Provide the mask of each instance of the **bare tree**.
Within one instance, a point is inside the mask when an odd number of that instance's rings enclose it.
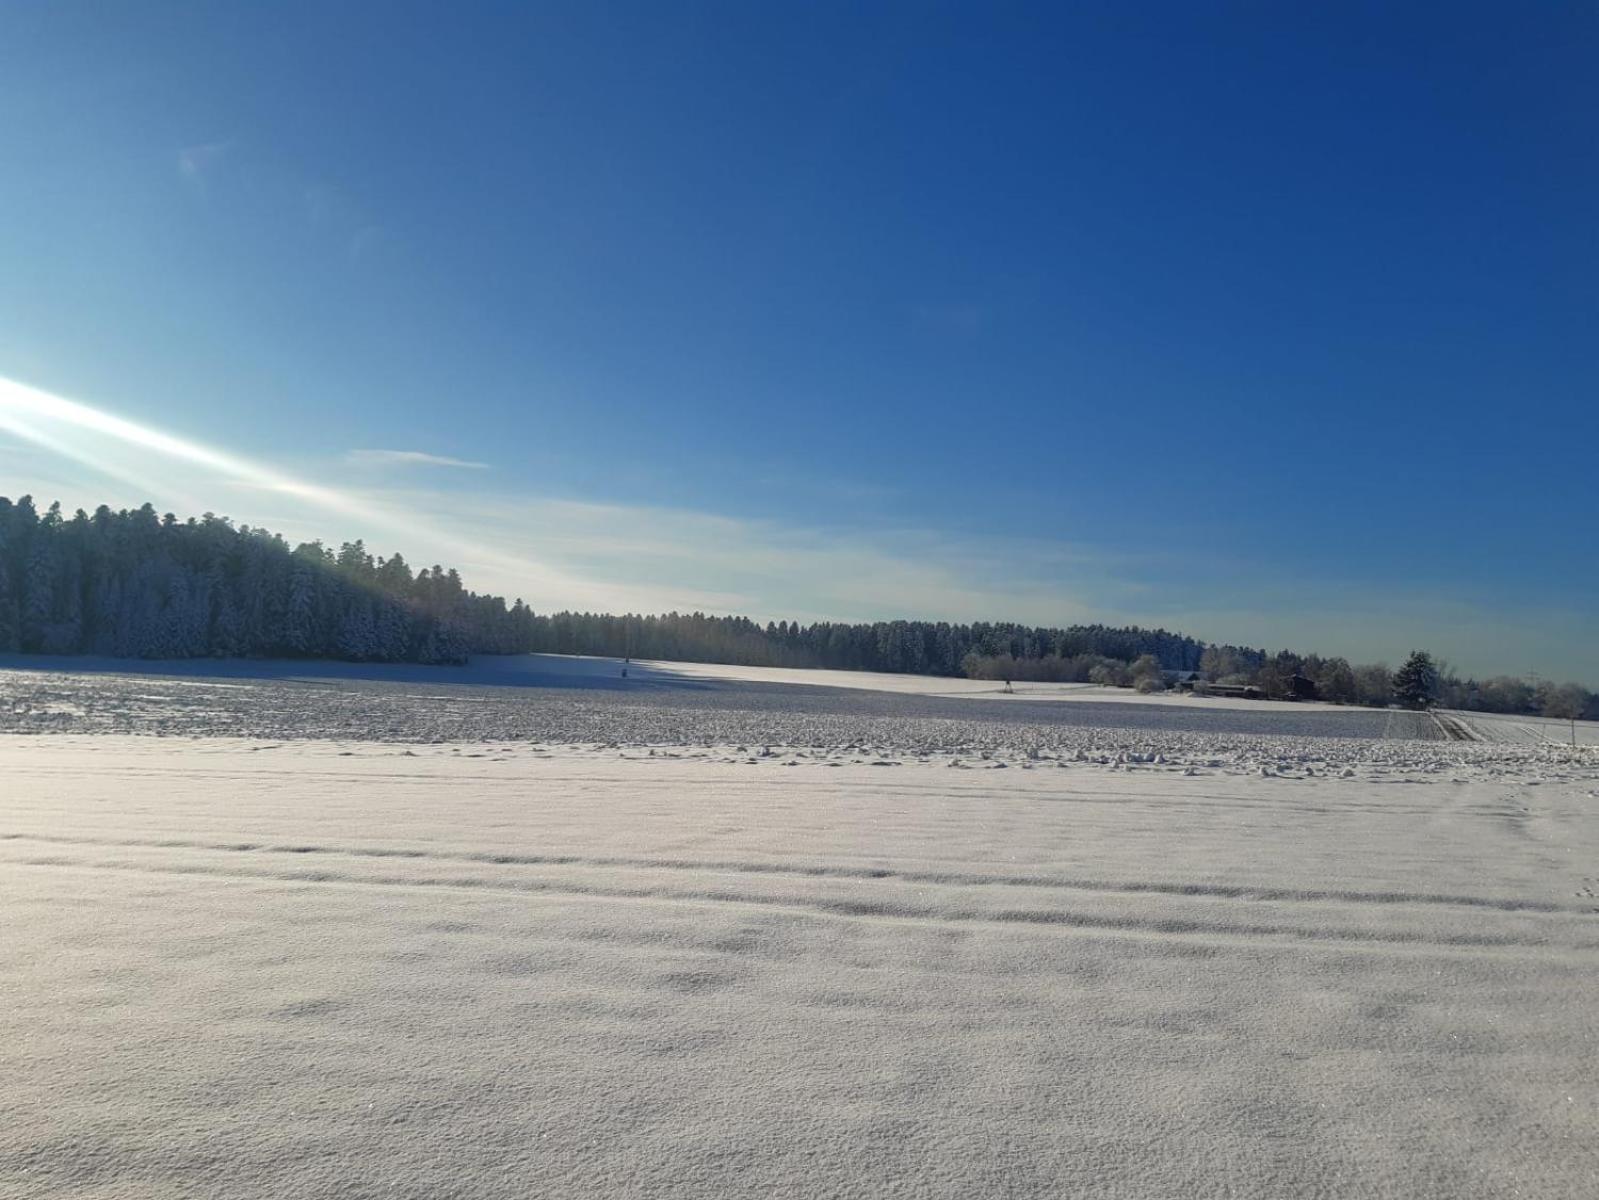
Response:
[[[1154,656],[1145,654],[1131,664],[1130,671],[1133,684],[1138,691],[1145,693],[1163,691],[1166,687],[1165,678],[1159,662]]]
[[[1585,689],[1574,683],[1555,685],[1546,683],[1539,688],[1537,700],[1540,713],[1544,716],[1559,719],[1573,720],[1581,715],[1587,703],[1588,695]]]

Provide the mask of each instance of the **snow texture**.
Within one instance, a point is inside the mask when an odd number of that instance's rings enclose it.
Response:
[[[1482,741],[1536,745],[1599,747],[1599,723],[1588,721],[1573,721],[1516,714],[1496,714],[1450,710],[1442,714],[1446,718],[1453,718],[1466,728],[1471,737]]]
[[[803,684],[775,682],[760,668],[654,667],[611,660],[516,656],[479,659],[463,668],[309,662],[165,662],[23,658],[0,661],[30,667],[49,662],[51,670],[17,669],[0,673],[0,731],[243,734],[272,738],[344,738],[431,742],[486,739],[673,744],[756,741],[817,745],[886,739],[905,746],[990,748],[1092,744],[1095,729],[1117,737],[1139,730],[1150,737],[1291,735],[1313,738],[1443,738],[1437,723],[1425,714],[1323,706],[1155,698],[1149,703],[1094,699],[991,702],[993,695],[939,695],[908,690],[960,681],[847,672],[792,672]],[[870,687],[874,680],[893,684],[893,691]]]
[[[0,1197],[275,1197],[1578,1197],[1598,1179],[1599,753],[1554,745],[1381,736],[1426,731],[1430,718],[1354,734],[1335,710],[1259,713],[1116,705],[1135,725],[1099,723],[1092,704],[1006,705],[751,684],[625,692],[372,683],[0,673],[0,1011]]]

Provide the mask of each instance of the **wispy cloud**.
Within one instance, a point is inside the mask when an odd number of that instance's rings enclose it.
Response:
[[[179,148],[176,157],[176,167],[180,179],[196,192],[202,203],[209,201],[209,182],[211,174],[226,157],[232,146],[231,141],[223,141],[199,144]]]
[[[354,449],[345,454],[345,461],[353,465],[366,466],[420,466],[480,470],[488,470],[490,464],[412,450],[376,449]]]
[[[961,620],[988,618],[1051,623],[1108,619],[1108,612],[1061,568],[1070,564],[1101,593],[1115,590],[1113,557],[1088,548],[1056,548],[1052,556],[1016,539],[974,539],[926,529],[899,527],[843,532],[659,506],[603,503],[545,497],[417,490],[390,496],[399,506],[423,508],[446,521],[492,535],[492,541],[557,565],[569,576],[591,580],[611,591],[630,590],[645,609],[698,608],[765,619],[868,620],[892,617]],[[576,606],[575,599],[559,598],[560,606]]]
[[[212,166],[223,158],[231,147],[231,141],[220,141],[184,147],[178,151],[177,162],[180,175],[191,179],[203,176]]]
[[[347,191],[333,183],[309,177],[293,164],[275,159],[246,144],[229,139],[180,147],[175,156],[177,175],[202,207],[211,207],[215,188],[217,201],[231,189],[235,200],[244,201],[257,215],[272,212],[301,219],[306,230],[325,247],[339,247],[349,263],[358,264],[381,253],[392,238],[388,229]]]

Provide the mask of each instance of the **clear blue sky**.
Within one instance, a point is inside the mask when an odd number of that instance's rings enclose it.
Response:
[[[1428,644],[1471,671],[1535,670],[1599,682],[1599,299],[1599,10],[1590,4],[1409,5],[605,4],[89,4],[7,3],[0,46],[0,375],[360,498],[364,508],[317,510],[244,480],[178,475],[155,451],[0,431],[0,493],[32,488],[74,503],[139,499],[139,480],[238,518],[441,557],[458,538],[469,574],[537,604],[725,605],[767,616],[913,616],[1154,621],[1205,636],[1385,658]],[[415,532],[365,515],[425,508]],[[414,452],[482,466],[447,466],[370,450]]]

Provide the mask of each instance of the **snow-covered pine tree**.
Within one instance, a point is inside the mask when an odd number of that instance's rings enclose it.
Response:
[[[30,652],[43,652],[48,626],[50,622],[54,590],[54,566],[51,540],[47,537],[36,535],[29,551],[22,588],[20,622],[20,642],[22,650]]]
[[[356,661],[370,661],[381,657],[378,651],[377,633],[370,598],[354,593],[347,601],[337,640],[337,649],[340,657]]]
[[[0,653],[10,653],[20,649],[18,638],[20,609],[17,592],[12,583],[12,575],[6,557],[3,531],[0,531]]]
[[[118,619],[122,603],[123,585],[121,578],[108,568],[102,568],[90,586],[91,619],[93,634],[88,648],[90,653],[110,656],[118,653],[119,628]]]
[[[286,608],[281,639],[276,639],[289,654],[302,655],[310,653],[315,642],[315,622],[317,606],[316,592],[310,565],[299,561],[289,575]]]

